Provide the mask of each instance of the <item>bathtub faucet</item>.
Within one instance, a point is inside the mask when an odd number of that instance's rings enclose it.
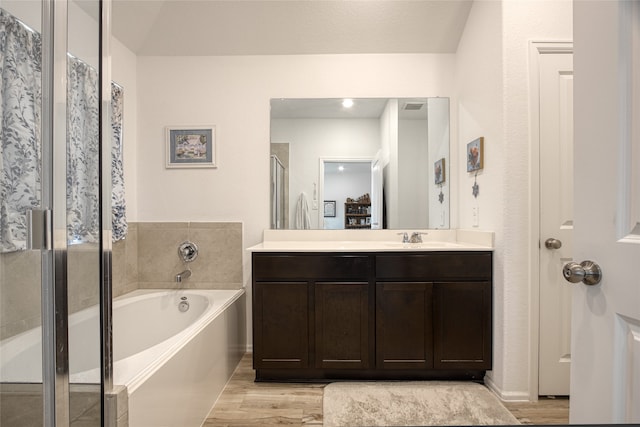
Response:
[[[175,280],[177,283],[181,283],[183,279],[189,278],[191,275],[191,270],[187,269],[179,273],[175,276]]]

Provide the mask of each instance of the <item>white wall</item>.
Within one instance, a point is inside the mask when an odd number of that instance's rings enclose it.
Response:
[[[398,228],[398,197],[399,193],[398,188],[398,172],[397,168],[398,162],[398,99],[390,99],[387,103],[380,119],[380,131],[382,148],[381,153],[381,164],[383,168],[383,200],[385,208],[384,214],[380,219],[383,223],[381,228]]]
[[[398,120],[398,203],[402,208],[397,210],[397,221],[406,228],[424,229],[428,228],[429,218],[428,204],[429,200],[429,165],[431,161],[428,157],[428,133],[427,120]]]
[[[116,39],[112,38],[111,47],[112,73],[111,77],[113,81],[123,87],[124,91],[123,140],[123,161],[125,192],[125,199],[127,211],[127,220],[131,222],[137,221],[138,200],[137,173],[137,123],[138,117],[137,68],[137,56]]]
[[[138,57],[138,221],[228,221],[242,220],[245,225],[245,247],[255,244],[262,240],[262,230],[269,227],[269,102],[270,98],[339,97],[406,97],[451,96],[453,92],[454,55],[445,54],[425,55],[319,55],[206,57]],[[164,126],[208,123],[217,125],[217,136],[219,165],[218,169],[164,169]]]
[[[451,139],[450,122],[450,100],[445,98],[431,98],[427,101],[428,111],[428,131],[429,151],[428,156],[429,160],[428,169],[429,197],[428,205],[429,213],[429,228],[450,228],[450,217],[453,207],[450,190],[455,179],[451,171],[462,166],[457,162],[452,165],[456,151],[450,148],[456,144],[450,144]],[[435,162],[445,157],[445,182],[440,185],[435,185]],[[440,190],[444,196],[442,204],[439,199]]]
[[[502,137],[502,105],[503,101],[502,76],[502,2],[480,0],[474,2],[457,53],[457,82],[458,138],[457,157],[450,156],[457,166],[458,180],[457,194],[458,208],[458,223],[460,228],[471,228],[473,224],[471,211],[474,206],[480,209],[480,229],[495,231],[494,274],[494,319],[493,372],[489,375],[498,388],[504,389],[504,353],[507,349],[504,337],[503,295],[504,279],[502,271],[504,247],[504,235],[501,216],[503,200],[504,163],[501,159],[504,149]],[[485,168],[477,175],[481,193],[476,200],[472,195],[473,175],[466,173],[466,144],[482,135],[485,140]]]
[[[479,136],[485,137],[485,168],[476,176],[481,192],[476,200],[470,193],[475,177],[462,168],[458,169],[458,218],[461,229],[473,227],[472,208],[479,207],[479,228],[496,231],[494,263],[494,369],[489,375],[489,383],[505,400],[529,399],[530,343],[529,328],[529,252],[538,246],[528,235],[530,218],[529,203],[529,96],[536,96],[528,93],[528,56],[529,40],[570,40],[572,32],[571,2],[567,0],[549,1],[508,0],[501,2],[486,0],[475,0],[457,54],[458,165],[464,165],[466,144]]]
[[[319,228],[319,215],[322,215],[322,200],[319,194],[322,179],[319,175],[319,162],[321,157],[334,159],[345,158],[372,158],[380,148],[379,123],[378,119],[278,119],[272,121],[270,141],[276,143],[289,143],[290,164],[289,171],[289,218],[295,218],[296,203],[301,193],[305,193],[310,206],[311,228],[315,229]],[[316,187],[316,197],[318,209],[313,209],[312,202],[314,191],[314,183]],[[290,228],[294,228],[294,222],[290,220]]]

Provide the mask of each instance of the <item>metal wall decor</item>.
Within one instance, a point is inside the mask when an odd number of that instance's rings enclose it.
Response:
[[[477,172],[474,178],[474,184],[472,187],[472,195],[475,197],[473,198],[477,198],[479,194],[479,186],[477,183]]]

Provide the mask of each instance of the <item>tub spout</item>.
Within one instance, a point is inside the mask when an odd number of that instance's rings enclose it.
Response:
[[[177,283],[181,283],[183,279],[189,278],[191,275],[191,270],[187,269],[179,273],[175,276],[175,280]]]

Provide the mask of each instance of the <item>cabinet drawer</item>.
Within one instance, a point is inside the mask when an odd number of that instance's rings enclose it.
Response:
[[[253,276],[255,281],[277,280],[368,280],[371,257],[365,255],[336,255],[308,254],[300,255],[296,254],[266,255],[253,253]]]
[[[492,252],[438,252],[440,253],[417,254],[385,254],[376,256],[376,280],[414,280],[421,281],[426,280],[430,281],[449,280],[486,280],[491,278],[492,270]]]

